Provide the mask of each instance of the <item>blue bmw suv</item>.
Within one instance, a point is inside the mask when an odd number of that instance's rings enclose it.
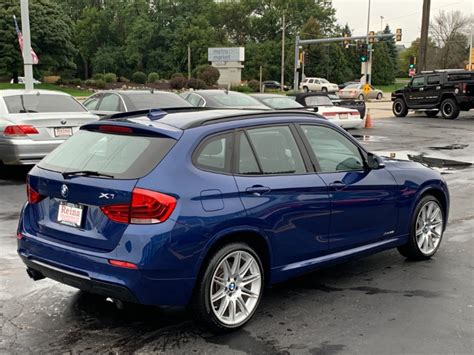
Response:
[[[448,188],[439,173],[418,163],[381,158],[369,152],[343,130],[312,113],[285,111],[262,112],[235,110],[171,110],[126,113],[82,126],[79,132],[50,154],[31,170],[27,178],[28,201],[22,211],[17,234],[19,255],[27,267],[28,274],[34,281],[47,277],[83,290],[124,301],[150,305],[177,306],[192,305],[198,316],[216,330],[236,329],[249,321],[260,303],[264,287],[332,263],[397,247],[403,256],[418,260],[430,258],[438,250],[448,217],[449,203]]]

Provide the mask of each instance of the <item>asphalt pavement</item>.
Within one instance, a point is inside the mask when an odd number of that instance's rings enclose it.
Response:
[[[450,220],[439,251],[430,261],[409,262],[393,250],[318,271],[268,289],[254,318],[244,329],[225,335],[214,335],[194,322],[187,310],[136,306],[128,306],[121,311],[112,303],[99,297],[94,297],[47,279],[34,282],[27,277],[24,266],[16,255],[16,227],[20,209],[26,197],[24,183],[28,168],[0,168],[0,320],[0,353],[158,353],[225,354],[229,353],[276,354],[473,354],[474,348],[474,167],[474,111],[463,113],[459,119],[451,121],[419,115],[399,119],[391,117],[390,102],[369,103],[375,128],[351,131],[369,150],[402,158],[422,161],[441,171],[448,183],[451,195]]]

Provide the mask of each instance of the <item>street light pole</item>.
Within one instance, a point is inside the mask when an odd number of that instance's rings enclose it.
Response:
[[[25,90],[34,90],[33,81],[33,59],[31,53],[31,47],[30,30],[29,17],[28,0],[20,0],[21,10],[21,21],[22,25],[23,45],[23,49],[22,53],[24,65],[24,72]]]
[[[282,19],[282,39],[281,58],[281,79],[280,83],[281,87],[281,91],[284,91],[284,84],[285,72],[284,74],[285,66],[285,29],[286,25],[285,20],[285,12],[283,12]]]
[[[372,0],[368,0],[368,9],[367,28],[367,32],[366,42],[368,46],[369,44],[369,37],[370,19],[371,1]],[[369,84],[368,73],[369,63],[367,60],[365,63],[365,83],[368,84]]]

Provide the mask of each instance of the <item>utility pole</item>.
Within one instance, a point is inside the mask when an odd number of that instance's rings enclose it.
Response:
[[[368,0],[368,9],[367,28],[367,32],[366,42],[368,46],[369,44],[369,37],[370,19],[371,1],[372,0]],[[365,83],[368,84],[370,83],[369,78],[368,70],[369,68],[369,63],[367,60],[365,63]]]
[[[21,0],[20,4],[21,6],[21,21],[22,25],[23,45],[23,59],[24,65],[25,87],[26,90],[34,90],[33,81],[33,59],[31,53],[31,47],[30,30],[29,17],[28,0]]]
[[[384,16],[380,16],[381,22],[380,32],[384,31],[383,30],[383,24]]]
[[[191,49],[190,45],[188,45],[187,58],[188,74],[188,80],[192,79],[191,78]]]
[[[280,80],[281,87],[281,91],[284,91],[284,80],[285,76],[284,76],[285,56],[285,29],[286,25],[285,20],[285,12],[283,12],[282,19],[282,39],[281,58],[281,82]]]
[[[473,70],[472,67],[472,62],[474,54],[473,51],[473,27],[471,24],[470,41],[469,59],[469,65],[468,70]]]
[[[431,0],[423,0],[423,7],[422,20],[420,40],[419,54],[419,58],[418,62],[419,64],[418,71],[420,72],[426,70],[426,64],[427,48],[428,40],[429,22],[430,10]]]
[[[259,71],[259,83],[260,93],[263,93],[264,91],[264,89],[262,83],[262,75],[263,73],[262,66],[260,66]]]

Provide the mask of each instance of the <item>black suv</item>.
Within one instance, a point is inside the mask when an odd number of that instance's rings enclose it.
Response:
[[[410,109],[425,111],[426,115],[430,117],[435,117],[440,110],[443,118],[449,119],[453,119],[457,118],[461,110],[468,111],[474,107],[474,71],[456,70],[434,70],[436,71],[424,72],[414,77],[406,87],[392,92],[391,99],[393,102],[393,112],[396,117],[405,117]]]

